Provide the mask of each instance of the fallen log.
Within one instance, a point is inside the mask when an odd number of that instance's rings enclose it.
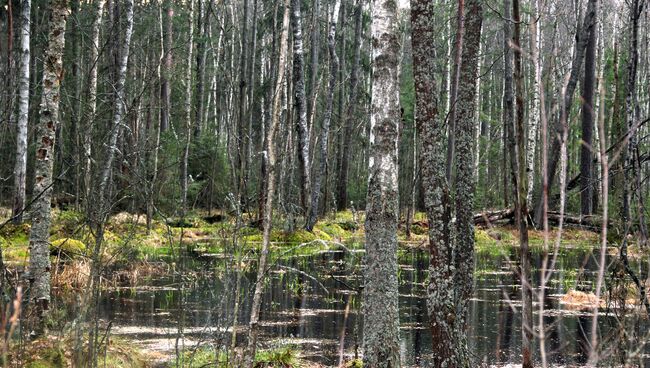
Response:
[[[473,218],[475,226],[485,226],[489,227],[504,222],[513,222],[515,217],[514,209],[508,208],[509,209],[491,210],[475,214]],[[564,214],[564,225],[567,226],[585,228],[596,231],[600,230],[602,226],[602,216],[596,215],[583,216],[568,214]],[[559,225],[560,213],[553,211],[549,211],[547,215],[549,224],[555,226]],[[537,228],[541,228],[541,224],[537,224]]]

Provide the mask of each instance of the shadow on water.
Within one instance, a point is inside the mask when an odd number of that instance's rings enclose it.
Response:
[[[284,257],[270,271],[270,278],[263,297],[262,323],[263,343],[268,344],[280,340],[297,346],[305,357],[330,365],[339,365],[341,351],[348,360],[359,350],[361,332],[359,287],[361,283],[359,261],[361,257],[341,251],[328,251],[315,254]],[[470,311],[469,344],[476,361],[486,364],[502,364],[519,361],[521,342],[520,317],[520,283],[516,270],[517,249],[497,255],[477,253],[474,292]],[[115,334],[135,338],[148,348],[173,354],[180,303],[179,293],[172,278],[160,277],[148,281],[144,287],[111,289],[104,292],[100,311],[104,319],[113,321]],[[544,299],[547,355],[551,364],[579,365],[586,362],[589,352],[591,317],[590,312],[564,309],[558,298],[570,288],[588,284],[595,278],[596,263],[591,251],[575,251],[561,253],[555,270],[548,284]],[[404,363],[408,366],[426,365],[427,356],[431,354],[431,339],[427,326],[425,287],[427,278],[428,256],[424,250],[399,251],[401,350]],[[227,311],[218,310],[229,284],[219,276],[227,259],[213,259],[193,263],[194,276],[185,295],[185,338],[188,345],[214,340],[218,336],[224,336],[224,326],[218,323],[228,320]],[[252,266],[242,280],[243,305],[238,319],[242,330],[247,326],[250,295],[255,277]],[[616,326],[612,313],[603,313],[599,318],[599,334],[605,335]],[[543,255],[534,252],[532,261],[534,284],[539,285]],[[536,323],[539,305],[534,305]]]

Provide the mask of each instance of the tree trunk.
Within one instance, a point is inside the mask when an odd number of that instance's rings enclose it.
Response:
[[[173,51],[172,46],[173,34],[173,21],[174,13],[172,0],[167,0],[166,9],[167,15],[167,19],[164,36],[162,41],[165,55],[164,58],[164,67],[161,76],[160,89],[161,87],[161,105],[160,124],[161,132],[165,132],[170,127],[171,111],[171,92],[170,79],[172,71],[173,61]]]
[[[415,120],[422,145],[422,163],[421,168],[422,180],[425,190],[425,203],[429,224],[429,249],[430,255],[429,274],[430,280],[427,289],[427,302],[433,349],[432,365],[438,367],[456,365],[456,337],[452,317],[455,311],[453,256],[449,225],[451,217],[449,191],[446,175],[445,146],[445,123],[438,115],[439,108],[436,90],[435,69],[435,49],[432,41],[435,35],[433,4],[427,0],[411,0],[412,47],[413,51],[413,70],[415,89],[416,109]]]
[[[539,121],[541,118],[541,110],[546,108],[541,103],[542,72],[541,63],[540,49],[542,37],[538,19],[540,11],[539,6],[539,0],[531,0],[532,11],[530,23],[530,41],[531,55],[533,70],[533,81],[532,85],[533,91],[533,105],[531,115],[529,122],[527,150],[527,177],[528,185],[527,202],[529,209],[532,204],[533,184],[532,186],[535,170],[535,152],[539,135]]]
[[[310,40],[310,66],[309,70],[310,76],[308,89],[309,93],[309,99],[307,102],[307,116],[308,130],[311,136],[311,132],[313,128],[312,123],[314,120],[315,111],[314,107],[317,96],[317,88],[320,47],[320,0],[313,0],[312,19],[312,30]]]
[[[624,164],[623,168],[624,174],[622,219],[624,224],[632,221],[632,215],[631,210],[633,194],[632,179],[629,172],[636,172],[637,176],[642,174],[636,171],[637,165],[635,158],[637,147],[637,139],[636,135],[637,125],[637,109],[638,105],[636,87],[637,72],[639,55],[638,44],[639,38],[638,33],[639,21],[645,0],[634,0],[629,4],[630,10],[630,15],[629,42],[626,89],[625,106],[625,119],[627,126],[629,137],[627,145],[623,150],[623,155],[622,160]],[[639,215],[640,230],[644,229],[642,203]],[[645,243],[645,234],[641,230],[642,243]],[[637,188],[639,195],[642,188]]]
[[[326,180],[328,167],[328,146],[329,130],[332,114],[334,94],[336,88],[339,62],[336,50],[336,34],[339,11],[341,0],[335,0],[330,12],[330,27],[328,35],[328,45],[330,60],[329,74],[330,79],[325,111],[321,129],[319,148],[319,171],[316,173],[312,188],[311,199],[311,205],[305,228],[311,232],[318,219],[320,206],[322,184],[325,180],[324,191],[327,191],[327,184]]]
[[[456,18],[457,25],[455,39],[452,53],[454,62],[451,71],[451,77],[448,119],[449,124],[448,127],[447,153],[446,176],[448,182],[452,183],[452,170],[454,162],[455,131],[456,113],[460,73],[460,68],[462,61],[462,53],[464,38],[464,16],[465,0],[458,0],[457,19]]]
[[[180,179],[181,193],[181,218],[185,217],[187,208],[188,174],[188,168],[189,154],[192,132],[192,89],[193,91],[192,76],[193,46],[194,38],[194,12],[195,0],[189,0],[189,15],[188,24],[189,30],[188,32],[189,36],[187,54],[187,66],[185,80],[185,102],[184,106],[185,112],[185,139],[181,161],[181,175]]]
[[[597,40],[597,29],[595,25],[589,31],[585,54],[585,70],[584,79],[582,85],[582,142],[580,154],[580,169],[581,181],[580,185],[581,211],[581,215],[587,216],[592,214],[593,194],[592,161],[594,156],[592,144],[593,144],[593,131],[595,114],[594,107],[595,71],[595,64]],[[597,13],[594,16],[594,24],[597,24]]]
[[[528,186],[526,168],[524,110],[524,77],[522,68],[521,21],[519,0],[513,0],[513,14],[514,30],[512,47],[514,51],[514,72],[516,95],[516,123],[514,127],[515,137],[515,147],[516,154],[513,158],[515,163],[516,172],[515,191],[517,202],[516,220],[519,231],[520,253],[520,275],[522,295],[522,368],[533,368],[533,362],[533,327],[531,270],[528,231],[528,209],[527,202]]]
[[[399,90],[400,42],[397,2],[390,0],[376,1],[371,8],[372,50],[372,94],[369,171],[365,225],[366,243],[363,300],[364,329],[363,333],[364,367],[400,367],[397,243],[398,208],[398,129],[400,122]]]
[[[38,147],[36,151],[35,166],[35,179],[33,191],[35,198],[32,205],[32,224],[29,242],[30,253],[29,258],[28,279],[30,284],[30,302],[37,318],[36,327],[37,332],[41,332],[44,325],[43,314],[49,309],[50,293],[50,278],[49,233],[51,222],[51,199],[53,184],[53,169],[55,138],[56,129],[60,122],[59,116],[60,84],[63,73],[63,64],[62,57],[65,44],[65,33],[67,16],[69,11],[67,0],[51,0],[48,33],[47,49],[45,50],[42,81],[43,89],[39,113],[39,122],[37,126]]]
[[[92,24],[92,28],[90,52],[90,67],[88,81],[88,100],[84,116],[84,132],[83,136],[84,156],[84,199],[87,205],[89,203],[91,184],[92,158],[92,135],[97,107],[97,81],[100,45],[100,34],[103,17],[103,9],[105,4],[105,0],[96,0],[95,9],[95,17]]]
[[[294,97],[296,121],[296,128],[298,135],[298,145],[299,171],[301,179],[300,185],[301,191],[302,207],[306,214],[310,207],[311,198],[310,193],[311,184],[310,171],[309,134],[308,128],[306,104],[304,73],[303,39],[302,32],[302,18],[300,6],[301,0],[291,0],[291,24],[293,32],[293,71]]]
[[[30,59],[30,22],[31,0],[22,0],[20,22],[20,60],[18,74],[18,107],[16,156],[14,174],[14,201],[12,211],[13,223],[18,224],[22,222],[26,193],[27,146],[29,101]]]
[[[468,357],[466,350],[466,334],[468,306],[472,294],[473,282],[474,244],[473,211],[475,180],[473,175],[474,137],[476,107],[475,100],[480,43],[483,17],[481,0],[467,0],[466,5],[465,30],[459,78],[459,87],[456,105],[455,140],[456,161],[455,166],[456,173],[455,184],[456,229],[455,268],[455,280],[457,300],[456,307],[458,314],[455,319],[456,333],[459,338],[457,345],[459,360],[459,365],[465,365]]]
[[[246,350],[244,367],[252,368],[256,352],[259,329],[259,316],[262,300],[262,295],[267,269],[267,260],[269,249],[272,221],[271,223],[276,178],[275,134],[279,125],[282,112],[282,92],[285,82],[285,71],[287,64],[288,42],[289,34],[290,0],[284,0],[284,12],[280,45],[280,50],[276,80],[273,97],[273,108],[271,125],[266,132],[265,147],[267,164],[266,177],[266,188],[265,205],[263,217],[263,231],[262,246],[258,266],[249,325],[248,345]]]
[[[355,22],[354,51],[354,59],[351,70],[349,100],[345,117],[340,117],[346,121],[343,130],[343,143],[339,176],[337,183],[337,191],[338,195],[337,200],[338,210],[343,210],[347,208],[348,204],[348,197],[347,190],[353,128],[356,114],[358,87],[358,76],[360,64],[361,50],[362,22],[362,4],[360,0],[357,0],[354,15]]]
[[[206,59],[207,55],[206,40],[210,26],[210,21],[211,17],[207,15],[206,6],[206,0],[198,0],[198,16],[197,21],[198,39],[196,45],[196,85],[195,112],[194,137],[199,138],[204,125],[205,107],[205,97]]]

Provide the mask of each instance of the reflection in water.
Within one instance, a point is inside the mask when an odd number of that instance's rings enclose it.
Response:
[[[309,256],[295,256],[277,261],[282,268],[273,268],[264,294],[261,321],[262,343],[267,345],[279,339],[296,345],[308,358],[330,365],[339,363],[342,350],[346,359],[356,356],[360,328],[358,287],[361,283],[358,265],[353,265],[360,257],[351,257],[349,253],[333,251]],[[515,362],[519,360],[521,344],[520,320],[518,315],[520,294],[519,281],[516,271],[516,250],[507,255],[476,254],[475,296],[470,304],[469,348],[478,360],[489,364]],[[104,293],[101,312],[104,318],[113,321],[116,332],[143,341],[173,339],[175,335],[180,298],[168,277],[151,280],[149,288],[111,290]],[[595,266],[586,251],[560,254],[557,264],[558,271],[552,276],[544,299],[548,357],[551,364],[582,364],[588,359],[591,317],[588,313],[566,312],[559,303],[557,295],[566,292],[565,287],[574,287],[569,277],[583,266],[585,280],[594,277]],[[426,365],[431,343],[426,306],[425,285],[427,278],[428,257],[425,251],[400,252],[400,288],[401,348],[404,364],[408,366]],[[221,280],[218,271],[225,260],[213,260],[195,264],[196,280],[185,293],[187,341],[212,341],[225,333],[220,323],[230,320],[229,311],[218,307],[229,290],[223,285],[234,285],[230,280]],[[253,269],[242,278],[242,304],[238,318],[241,328],[247,326],[253,275]],[[604,334],[615,325],[612,317],[604,315],[599,318],[599,333]],[[541,254],[533,254],[533,263],[537,267],[533,274],[535,285],[539,285]]]

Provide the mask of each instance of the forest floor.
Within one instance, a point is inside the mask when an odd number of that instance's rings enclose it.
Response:
[[[170,272],[169,262],[182,253],[197,257],[216,256],[232,251],[233,238],[244,249],[252,250],[248,256],[253,257],[262,239],[262,233],[254,216],[246,216],[240,221],[224,213],[209,213],[196,212],[183,219],[155,219],[147,232],[145,216],[120,213],[111,217],[106,227],[102,258],[110,276],[105,281],[107,285],[135,286],[141,279]],[[362,250],[364,237],[363,224],[364,218],[361,212],[344,211],[330,214],[320,221],[312,232],[303,231],[298,220],[275,219],[271,237],[273,254],[278,257],[287,252],[309,255],[328,249]],[[88,221],[80,212],[54,210],[51,232],[51,250],[53,265],[53,293],[64,293],[78,294],[86,285],[90,268],[89,256],[96,239],[87,225]],[[0,212],[0,242],[4,262],[16,282],[22,273],[29,257],[29,221],[21,225],[8,224],[9,211],[4,207]],[[27,345],[31,359],[27,367],[40,368],[65,366],[70,360],[73,352],[71,338],[62,335],[36,341]],[[514,226],[506,224],[492,227],[477,227],[475,232],[476,252],[482,254],[510,256],[512,249],[518,246],[518,234]],[[105,352],[105,360],[112,362],[105,366],[138,368],[151,367],[151,362],[165,360],[154,352],[143,350],[125,340],[112,339]],[[398,237],[401,249],[425,249],[428,245],[428,226],[425,213],[417,213],[412,224],[410,237],[405,234],[405,224],[401,223]],[[573,227],[563,230],[559,250],[599,248],[600,233]],[[295,366],[285,361],[297,362],[300,355],[286,347],[260,353],[260,362],[273,360],[281,366]],[[198,355],[192,354],[197,366],[213,361],[219,361],[224,358],[208,350]],[[529,234],[531,247],[544,247],[544,231],[532,229]],[[554,229],[547,234],[548,248],[553,251],[558,229]],[[632,258],[648,253],[631,244],[628,252]],[[614,236],[610,240],[610,252],[615,253],[619,241]],[[302,367],[316,367],[316,364],[303,362]]]

